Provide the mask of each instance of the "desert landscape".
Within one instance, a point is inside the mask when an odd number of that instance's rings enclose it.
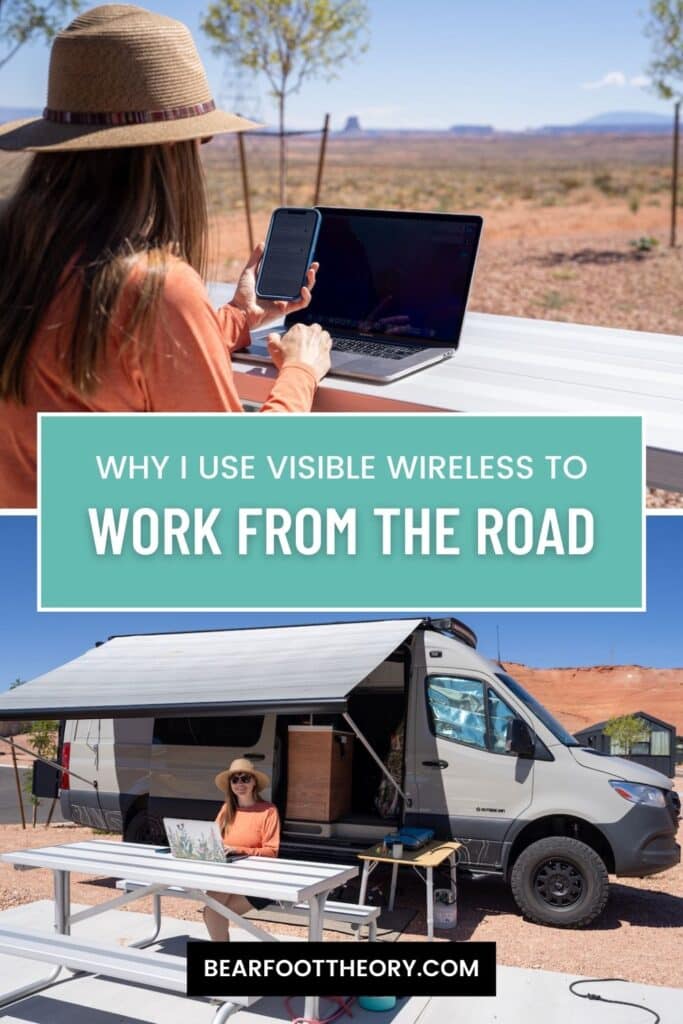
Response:
[[[455,137],[444,133],[330,136],[320,199],[320,204],[477,213],[486,218],[481,255],[471,303],[473,310],[678,334],[683,333],[683,248],[668,249],[671,142],[667,135],[617,136],[587,135],[566,136],[504,135],[481,139]],[[202,148],[208,184],[213,233],[211,276],[231,281],[249,256],[237,143],[233,137],[223,137]],[[263,238],[272,209],[278,205],[275,138],[245,137],[255,238]],[[302,135],[289,141],[287,202],[291,205],[312,204],[319,145],[318,135]],[[20,154],[0,153],[0,198],[10,194],[27,158]]]
[[[668,247],[671,139],[666,135],[497,135],[487,138],[464,138],[441,133],[388,133],[380,135],[330,136],[320,199],[320,204],[479,213],[486,221],[470,308],[477,311],[683,335],[683,246]],[[237,143],[233,137],[223,137],[202,148],[208,184],[212,234],[210,277],[233,281],[248,257],[249,249]],[[245,137],[255,240],[263,239],[272,209],[278,205],[275,138]],[[317,135],[301,135],[289,140],[288,205],[312,204],[320,139]],[[0,198],[9,195],[24,165],[25,156],[3,153],[0,157]],[[648,504],[661,507],[683,507],[683,494],[652,490]],[[678,233],[683,240],[683,208]]]
[[[470,305],[472,310],[677,334],[683,334],[683,250],[667,248],[669,215],[670,141],[666,136],[606,137],[601,136],[456,138],[443,134],[395,135],[376,137],[333,137],[329,142],[320,200],[321,204],[477,213],[486,218],[480,260]],[[214,232],[213,273],[224,279],[234,279],[248,252],[237,147],[229,138],[204,147]],[[263,238],[272,208],[277,205],[274,139],[246,138],[255,238]],[[288,204],[305,205],[312,203],[318,147],[318,138],[305,136],[290,143]]]

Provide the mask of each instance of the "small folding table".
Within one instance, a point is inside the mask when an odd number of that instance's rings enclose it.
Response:
[[[450,888],[457,899],[456,859],[461,844],[453,840],[447,841],[433,840],[418,849],[414,850],[403,849],[402,857],[398,858],[388,852],[383,844],[377,844],[371,848],[358,854],[358,858],[363,861],[360,891],[358,902],[365,905],[369,875],[378,863],[392,863],[392,875],[388,910],[394,910],[398,871],[401,866],[413,868],[426,885],[426,910],[428,939],[432,940],[434,936],[434,899],[433,870],[445,861],[449,861]]]

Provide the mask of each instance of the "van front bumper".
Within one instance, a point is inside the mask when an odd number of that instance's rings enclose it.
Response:
[[[665,871],[679,864],[681,859],[681,848],[676,840],[677,828],[669,809],[636,805],[619,821],[602,827],[612,847],[615,860],[615,875],[623,877],[642,877]]]

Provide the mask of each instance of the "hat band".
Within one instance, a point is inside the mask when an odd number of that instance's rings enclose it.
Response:
[[[149,111],[95,112],[75,112],[51,109],[46,107],[43,112],[43,119],[56,123],[80,125],[103,126],[115,126],[180,120],[212,112],[217,108],[213,99],[199,104]]]

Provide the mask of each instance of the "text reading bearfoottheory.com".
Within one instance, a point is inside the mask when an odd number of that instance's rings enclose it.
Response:
[[[187,949],[187,992],[189,996],[340,995],[371,995],[383,990],[397,996],[414,995],[441,995],[494,996],[496,992],[495,942],[459,942],[443,943],[406,942],[399,945],[374,943],[320,942],[304,944],[295,940],[261,945],[251,942],[189,942]]]

